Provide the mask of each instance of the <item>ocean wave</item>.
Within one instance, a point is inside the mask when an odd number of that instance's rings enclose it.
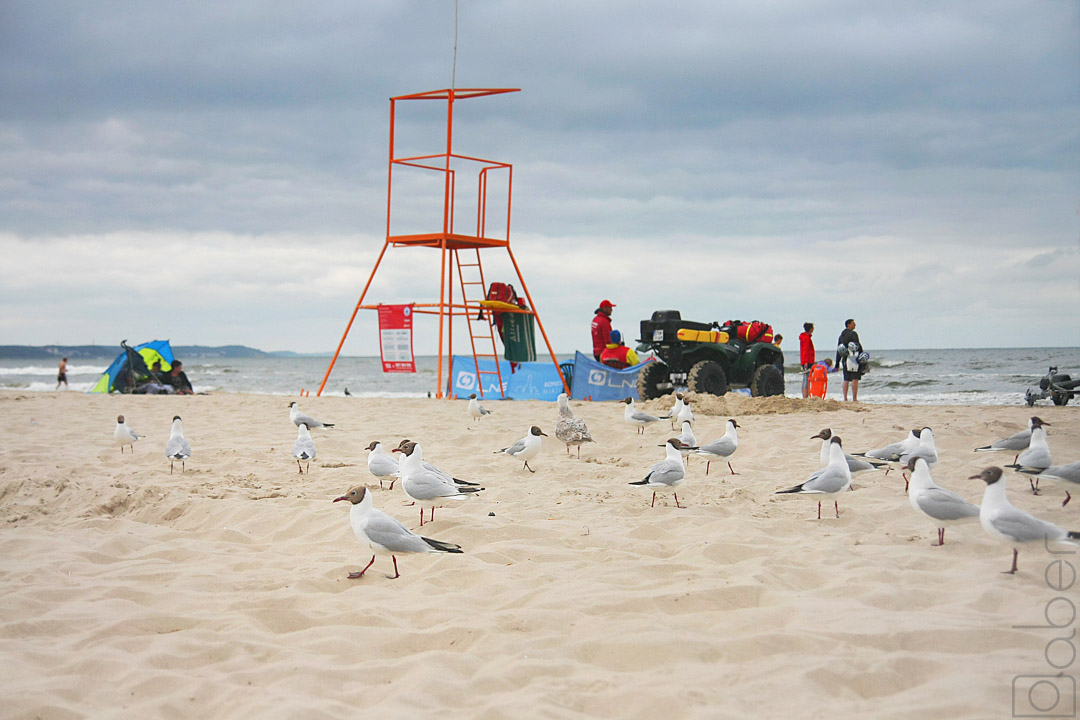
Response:
[[[28,366],[5,368],[7,367],[0,367],[0,377],[19,375],[42,376],[56,376],[58,372],[58,368],[55,364],[51,366]],[[69,364],[67,370],[67,374],[69,378],[74,375],[101,375],[105,370],[107,366],[86,366]]]

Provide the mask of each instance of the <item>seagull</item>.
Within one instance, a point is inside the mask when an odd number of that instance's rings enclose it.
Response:
[[[666,444],[666,455],[665,459],[653,465],[642,481],[631,482],[627,484],[653,488],[653,494],[650,506],[654,508],[657,490],[672,490],[677,508],[684,508],[679,503],[675,489],[681,484],[685,477],[681,453],[682,443],[678,438],[670,438]]]
[[[290,418],[295,425],[299,426],[305,423],[309,429],[316,428],[329,428],[334,426],[334,423],[324,423],[300,412],[296,401],[289,404],[290,410]]]
[[[682,410],[684,406],[684,397],[682,393],[676,393],[676,399],[675,403],[669,412],[668,417],[671,418],[671,427],[674,431],[678,415]]]
[[[433,521],[435,506],[440,504],[445,500],[463,500],[471,493],[476,493],[485,489],[480,487],[463,488],[454,484],[452,480],[423,467],[422,450],[420,444],[410,441],[402,448],[395,448],[393,452],[401,452],[405,456],[399,464],[404,491],[420,506],[420,526],[424,525],[423,514],[425,506],[431,508],[431,521]]]
[[[344,395],[347,397],[351,397],[352,395],[346,386],[344,389]]]
[[[839,516],[837,496],[848,489],[851,483],[851,475],[847,465],[839,436],[833,435],[830,441],[829,460],[828,465],[812,474],[804,483],[785,490],[777,491],[777,494],[792,493],[818,495],[822,494],[834,496],[834,507],[837,519]],[[818,500],[818,519],[821,520],[821,501]]]
[[[920,457],[927,461],[928,466],[934,466],[938,461],[938,455],[932,430],[928,427],[923,427],[919,434],[919,445],[913,450],[901,455],[899,460],[902,465],[906,466],[913,457]],[[901,473],[905,480],[905,493],[908,489],[909,485],[909,479],[906,474]]]
[[[639,434],[644,434],[644,429],[649,423],[656,422],[661,418],[657,417],[635,408],[633,397],[628,397],[623,401],[626,405],[624,412],[624,421],[637,427]]]
[[[861,459],[845,453],[844,456],[850,473],[853,476],[861,472],[878,469],[884,466],[885,462],[873,462]],[[830,449],[829,448],[832,432],[830,428],[825,428],[816,435],[811,437],[811,439],[822,439],[820,458],[823,465],[828,465]]]
[[[1034,416],[1031,420],[1031,434],[1029,447],[1020,453],[1014,464],[1005,466],[1017,469],[1032,469],[1040,472],[1052,466],[1052,459],[1048,445],[1046,432],[1043,426],[1050,425]],[[1033,492],[1038,495],[1038,483],[1029,479]]]
[[[523,469],[527,469],[531,472],[536,472],[528,465],[528,460],[533,459],[539,454],[542,446],[541,436],[548,437],[538,426],[532,426],[526,436],[518,440],[511,445],[495,452],[500,452],[515,457],[524,461]]]
[[[365,448],[370,451],[367,460],[369,472],[380,480],[380,488],[383,488],[383,478],[392,478],[389,490],[392,489],[400,475],[398,460],[383,450],[382,444],[378,441],[373,441]]]
[[[854,456],[859,456],[889,461],[899,461],[900,457],[911,452],[917,448],[919,444],[919,437],[921,433],[921,429],[912,429],[905,440],[862,453],[853,453]]]
[[[740,427],[734,419],[729,419],[726,424],[726,430],[724,436],[707,444],[702,446],[697,450],[697,454],[708,459],[706,471],[707,476],[712,461],[723,460],[730,457],[738,448],[738,437],[736,428]],[[737,475],[728,460],[729,469],[732,475]]]
[[[1039,478],[1049,478],[1056,479],[1075,484],[1080,484],[1080,461],[1066,465],[1050,467],[1040,472],[1034,469],[1019,468],[1019,472],[1025,473],[1031,475],[1035,475],[1035,483],[1037,487]],[[1070,493],[1066,490],[1066,498],[1062,504],[1063,508],[1071,499]]]
[[[932,480],[928,465],[922,457],[911,458],[906,468],[911,475],[908,493],[909,500],[912,508],[930,518],[937,530],[938,540],[935,546],[943,546],[946,526],[957,524],[969,519],[978,518],[980,514],[980,508],[951,491],[937,486]]]
[[[1014,575],[1017,571],[1018,545],[1029,542],[1078,544],[1070,541],[1080,540],[1080,532],[1067,531],[1051,523],[1039,519],[1011,505],[1007,497],[1005,480],[1002,469],[998,467],[988,467],[978,475],[972,476],[968,479],[981,479],[987,484],[980,510],[980,522],[989,535],[1013,547],[1013,560],[1011,569],[1005,573]]]
[[[1045,423],[1038,417],[1032,417],[1029,421],[1028,428],[1015,434],[987,446],[975,448],[975,452],[984,451],[994,452],[995,451],[1010,451],[1016,453],[1016,457],[1014,457],[1014,464],[1017,460],[1021,451],[1028,449],[1031,438],[1031,431],[1037,421],[1040,425]]]
[[[424,537],[413,533],[397,520],[373,507],[373,502],[370,494],[364,486],[358,486],[351,489],[343,496],[337,498],[332,502],[345,501],[351,502],[350,514],[350,524],[357,538],[368,545],[373,551],[372,559],[362,571],[348,574],[349,579],[360,579],[372,565],[379,554],[391,554],[396,574],[389,579],[400,578],[395,554],[415,552],[435,552],[462,553],[460,546]]]
[[[116,427],[114,431],[114,439],[116,443],[120,445],[121,453],[123,454],[123,449],[125,445],[130,447],[133,454],[133,443],[143,437],[127,426],[123,415],[118,415]]]
[[[170,474],[173,473],[173,463],[178,460],[182,462],[182,473],[185,471],[185,460],[191,456],[191,449],[189,444],[183,434],[181,417],[177,415],[173,418],[170,435],[165,447],[165,455],[170,461]]]
[[[296,458],[300,475],[304,474],[305,470],[300,464],[301,460],[306,461],[308,472],[310,468],[310,460],[316,458],[316,450],[314,442],[311,436],[306,423],[301,423],[298,427],[298,435],[294,445],[292,453],[294,458]]]
[[[468,406],[468,414],[475,420],[479,420],[484,415],[492,414],[490,413],[492,412],[484,408],[478,402],[476,394],[474,393],[470,395]]]
[[[454,484],[465,487],[478,487],[479,484],[462,480],[452,476],[438,468],[429,462],[423,460],[422,466],[427,470],[437,474],[453,482]],[[404,450],[405,446],[411,442],[407,437],[401,441],[397,447],[400,450]]]
[[[689,398],[684,398],[683,403],[684,403],[676,418],[678,423],[687,422],[694,423],[695,419],[692,411],[690,407],[691,401]]]
[[[691,451],[695,451],[699,450],[698,444],[691,425],[690,421],[682,421],[682,432],[679,439],[682,444],[680,451],[684,463],[688,468],[688,457]]]
[[[568,397],[566,393],[560,393],[557,399],[558,409],[558,415],[556,423],[555,435],[557,439],[565,443],[569,455],[571,446],[577,446],[578,459],[580,457],[580,446],[587,442],[594,442],[584,421],[575,417],[568,403]]]

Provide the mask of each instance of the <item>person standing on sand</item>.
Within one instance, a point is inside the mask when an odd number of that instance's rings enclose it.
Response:
[[[803,326],[805,331],[799,335],[800,351],[800,364],[803,371],[802,385],[801,389],[803,398],[809,398],[809,371],[816,361],[815,349],[813,343],[812,336],[814,329],[814,324],[806,321]]]
[[[600,304],[591,323],[591,331],[594,359],[599,362],[602,354],[609,343],[612,329],[610,318],[614,304],[605,299]]]
[[[59,362],[56,390],[59,390],[62,383],[65,387],[65,389],[69,388],[68,381],[66,376],[68,359],[65,357]]]
[[[846,319],[845,328],[839,336],[836,359],[837,367],[843,370],[843,400],[848,401],[848,389],[850,384],[852,388],[852,401],[857,402],[859,380],[862,376],[859,367],[858,355],[864,351],[855,328],[856,324],[854,319]]]

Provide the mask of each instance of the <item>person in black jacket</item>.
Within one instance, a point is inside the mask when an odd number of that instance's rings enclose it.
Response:
[[[843,395],[844,401],[848,400],[849,383],[852,389],[852,401],[857,401],[859,380],[862,376],[859,367],[858,356],[863,350],[858,334],[855,330],[856,324],[854,319],[846,319],[845,328],[839,336],[836,358],[837,367],[843,369]]]

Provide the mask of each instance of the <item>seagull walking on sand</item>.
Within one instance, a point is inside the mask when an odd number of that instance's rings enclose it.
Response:
[[[337,498],[332,502],[347,501],[351,503],[350,514],[350,524],[356,537],[371,548],[373,555],[370,562],[361,571],[348,574],[349,579],[360,579],[372,565],[378,555],[390,554],[393,560],[395,575],[386,577],[397,579],[400,575],[397,565],[396,554],[441,552],[448,553],[462,553],[461,546],[432,539],[415,534],[394,518],[374,508],[371,495],[364,486],[358,486],[351,489],[343,496]]]
[[[302,424],[306,424],[309,429],[328,428],[334,427],[334,423],[325,423],[315,419],[310,416],[300,412],[296,401],[289,404],[290,410],[290,418],[295,425],[299,427]]]
[[[670,438],[666,443],[666,458],[651,467],[643,480],[627,483],[631,485],[642,486],[653,489],[652,499],[650,507],[654,507],[657,491],[672,491],[677,507],[683,508],[678,499],[676,489],[683,481],[685,476],[681,452],[682,444],[678,438]]]
[[[1034,416],[1031,420],[1031,432],[1029,448],[1020,453],[1015,463],[1005,466],[1019,470],[1024,469],[1034,470],[1040,472],[1047,469],[1053,465],[1046,432],[1044,426],[1050,425]],[[1034,494],[1038,494],[1038,482],[1029,479]]]
[[[830,440],[829,461],[828,465],[812,474],[807,481],[788,489],[777,491],[777,495],[791,493],[813,495],[826,495],[834,498],[834,507],[837,519],[839,517],[838,502],[837,497],[851,486],[851,475],[844,457],[840,437],[833,435]],[[821,501],[818,500],[818,519],[821,520]]]
[[[308,473],[310,468],[310,460],[316,458],[316,448],[307,426],[304,422],[298,426],[298,433],[297,438],[294,444],[292,453],[294,458],[296,458],[300,475],[305,473],[305,469],[301,465],[301,461],[306,461]]]
[[[117,415],[117,424],[114,431],[114,440],[120,447],[122,455],[124,451],[124,446],[129,446],[133,454],[133,444],[142,437],[128,426],[127,427],[124,415]]]
[[[398,460],[384,451],[382,444],[378,441],[373,441],[365,448],[370,451],[367,460],[367,465],[370,473],[379,479],[381,490],[383,486],[383,481],[386,477],[391,479],[390,488],[392,490],[396,481],[400,476],[400,472]]]
[[[400,468],[403,489],[420,507],[420,527],[424,524],[424,507],[431,507],[430,521],[433,521],[435,507],[445,501],[464,500],[468,495],[482,491],[483,487],[462,487],[455,485],[453,481],[423,467],[422,450],[421,445],[410,441],[402,448],[395,448],[393,452],[401,452],[404,456],[401,461]]]
[[[1005,480],[1002,469],[998,467],[990,467],[968,479],[981,479],[987,484],[980,510],[980,521],[987,533],[992,537],[1004,543],[1011,545],[1013,549],[1013,560],[1011,570],[1002,572],[1014,575],[1017,571],[1018,546],[1025,543],[1036,542],[1047,543],[1051,542],[1077,545],[1076,540],[1080,540],[1080,532],[1067,531],[1051,523],[1042,520],[1012,506],[1007,497]]]
[[[909,501],[913,509],[929,518],[938,532],[938,541],[933,545],[943,546],[945,527],[980,517],[980,507],[967,501],[952,491],[938,486],[932,480],[928,464],[922,457],[911,458],[906,467],[911,477],[908,492]]]
[[[682,432],[678,438],[683,445],[680,449],[680,453],[683,459],[684,465],[688,467],[688,457],[691,452],[699,450],[698,444],[690,422],[688,421],[682,421]]]
[[[644,429],[648,424],[659,421],[660,418],[657,417],[635,408],[633,397],[628,397],[623,401],[626,405],[624,412],[624,422],[636,426],[638,434],[644,434]]]
[[[684,397],[682,393],[676,393],[676,400],[671,410],[669,411],[668,416],[671,420],[671,429],[675,430],[678,416],[684,406]]]
[[[423,468],[429,471],[441,476],[459,486],[466,487],[478,487],[479,484],[462,480],[453,476],[438,468],[426,460],[421,463]],[[407,438],[401,440],[396,449],[402,450],[412,441]]]
[[[470,395],[468,405],[468,414],[476,421],[480,420],[482,416],[490,414],[492,412],[488,410],[480,405],[475,393]]]
[[[681,427],[681,423],[686,422],[694,423],[695,419],[690,406],[692,401],[688,398],[683,398],[683,406],[676,418]]]
[[[1028,428],[1001,440],[995,442],[990,445],[975,448],[974,452],[989,452],[1006,451],[1015,453],[1014,463],[1017,462],[1020,453],[1029,447],[1033,428],[1036,422],[1041,425],[1045,423],[1038,417],[1032,417],[1029,421]]]
[[[849,471],[853,477],[858,473],[881,468],[886,464],[883,462],[874,462],[855,457],[845,453],[844,457],[847,463]],[[832,432],[830,428],[825,428],[816,435],[811,437],[811,439],[822,439],[820,455],[820,460],[823,465],[828,465],[830,454],[830,440],[832,436]]]
[[[557,398],[558,414],[556,424],[555,435],[557,439],[565,443],[569,455],[571,446],[577,446],[577,457],[580,458],[580,446],[587,442],[594,442],[584,420],[575,417],[568,403],[568,397],[566,393],[560,393]]]
[[[1040,472],[1034,469],[1028,468],[1020,468],[1019,472],[1035,476],[1035,486],[1037,487],[1040,479],[1045,478],[1060,480],[1069,483],[1080,484],[1080,461],[1066,465],[1050,467]],[[1071,495],[1066,489],[1066,498],[1062,504],[1063,507],[1068,504],[1071,499]]]
[[[737,475],[732,467],[729,459],[738,448],[738,439],[737,428],[740,427],[734,419],[729,419],[726,424],[726,430],[724,436],[700,447],[697,451],[697,454],[707,458],[706,476],[712,461],[726,460],[732,475]]]
[[[191,448],[183,433],[181,417],[177,415],[173,419],[169,438],[165,447],[165,455],[170,461],[170,474],[173,474],[173,466],[175,461],[181,461],[182,465],[182,474],[186,468],[185,462],[191,455]]]
[[[529,466],[528,461],[538,456],[542,447],[542,443],[541,436],[548,437],[538,426],[532,426],[526,435],[511,445],[495,452],[501,453],[515,457],[524,462],[523,469],[527,469],[531,472],[536,472]]]

